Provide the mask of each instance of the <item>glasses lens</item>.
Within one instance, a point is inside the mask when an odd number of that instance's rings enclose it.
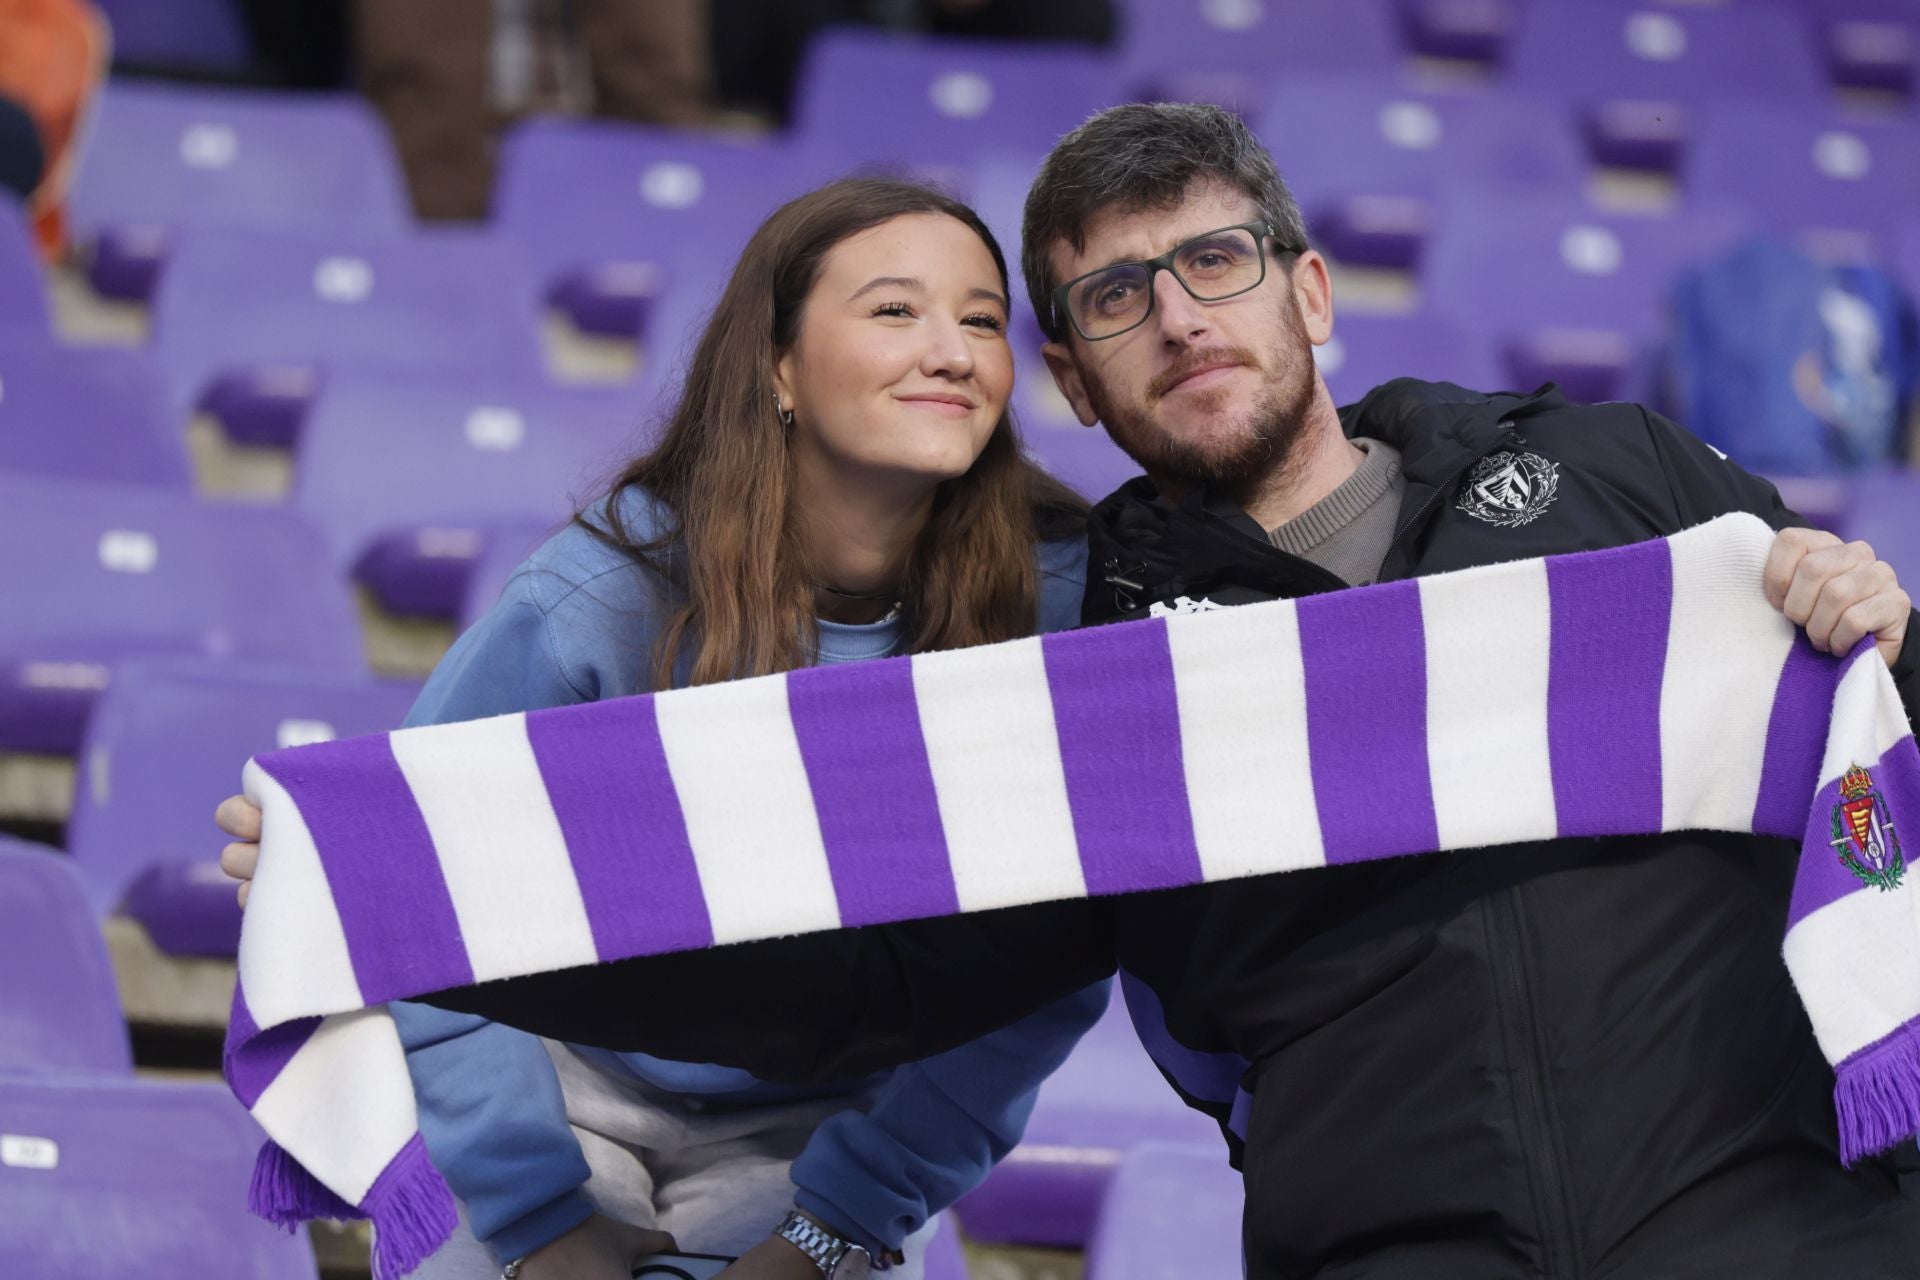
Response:
[[[1085,337],[1095,339],[1122,331],[1138,323],[1150,308],[1151,282],[1147,268],[1133,264],[1125,264],[1096,273],[1076,283],[1069,291],[1068,304],[1078,328]]]
[[[1252,233],[1244,229],[1230,229],[1207,235],[1182,246],[1175,257],[1175,269],[1191,293],[1202,301],[1223,298],[1249,289],[1259,282],[1263,267],[1259,244]]]

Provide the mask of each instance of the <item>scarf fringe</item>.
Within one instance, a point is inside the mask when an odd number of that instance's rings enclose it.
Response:
[[[1836,1069],[1835,1099],[1839,1122],[1842,1161],[1848,1167],[1920,1135],[1920,1022],[1909,1022],[1875,1044],[1852,1055]]]
[[[451,1191],[428,1157],[421,1137],[413,1136],[370,1188],[363,1207],[351,1204],[326,1187],[274,1141],[265,1142],[258,1155],[249,1194],[250,1211],[289,1232],[312,1219],[354,1220],[372,1218],[375,1229],[372,1269],[375,1280],[397,1280],[415,1270],[451,1238],[458,1225],[457,1211]]]
[[[451,1238],[458,1225],[457,1207],[450,1189],[428,1156],[422,1137],[416,1133],[375,1181],[364,1202],[366,1213],[373,1221],[375,1229],[372,1269],[375,1280],[397,1280],[415,1270]]]
[[[268,1140],[258,1153],[249,1192],[248,1203],[251,1212],[290,1233],[307,1221],[319,1218],[353,1220],[367,1217],[360,1209],[345,1201],[319,1181],[273,1140]]]

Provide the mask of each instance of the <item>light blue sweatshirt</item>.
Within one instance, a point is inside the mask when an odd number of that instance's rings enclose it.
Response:
[[[974,1186],[1019,1141],[1039,1087],[1107,1006],[1104,982],[957,1050],[837,1089],[795,1089],[763,1082],[737,1069],[593,1049],[581,1051],[599,1069],[681,1095],[725,1098],[730,1105],[877,1091],[870,1111],[838,1114],[822,1125],[792,1169],[797,1205],[869,1250],[890,1249]],[[562,1091],[551,1060],[536,1037],[477,1017],[401,1002],[390,1006],[405,1046],[429,1154],[467,1208],[473,1231],[501,1261],[526,1255],[577,1226],[594,1211],[583,1189],[590,1171],[567,1120]],[[574,525],[551,538],[515,573],[493,610],[462,635],[433,673],[408,718],[409,727],[631,695],[649,689],[653,643],[675,602],[659,578]],[[1085,542],[1077,539],[1044,544],[1039,550],[1038,629],[1057,630],[1077,624],[1085,572]],[[861,627],[822,623],[818,662],[840,662],[893,655],[906,641],[896,620]],[[650,537],[662,514],[647,495],[629,489],[621,509],[631,531]]]

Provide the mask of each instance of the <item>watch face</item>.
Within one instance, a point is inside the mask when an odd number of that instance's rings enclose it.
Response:
[[[868,1280],[870,1273],[870,1257],[864,1249],[856,1246],[848,1249],[846,1253],[836,1265],[831,1273],[830,1280]]]

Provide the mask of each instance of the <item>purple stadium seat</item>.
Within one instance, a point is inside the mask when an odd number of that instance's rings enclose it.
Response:
[[[19,329],[34,335],[45,335],[51,331],[46,298],[46,286],[32,234],[19,207],[7,196],[0,194],[0,333]]]
[[[1227,1280],[1244,1274],[1242,1235],[1244,1191],[1240,1174],[1231,1168],[1220,1148],[1154,1142],[1134,1149],[1122,1160],[1100,1209],[1098,1225],[1086,1255],[1085,1280]]]
[[[333,574],[322,536],[297,512],[255,506],[202,504],[186,496],[154,489],[0,474],[0,637],[0,749],[69,753],[81,739],[87,712],[118,660],[145,654],[180,654],[293,664],[344,676],[365,671],[357,620],[350,598]]]
[[[1797,14],[1765,4],[1701,7],[1592,3],[1581,0],[1532,0],[1508,55],[1507,84],[1570,104],[1580,112],[1594,159],[1604,164],[1671,171],[1681,163],[1704,108],[1727,95],[1767,95],[1816,103],[1825,85],[1807,30]]]
[[[385,130],[369,106],[357,95],[291,94],[178,86],[114,80],[103,93],[69,198],[74,236],[91,253],[90,280],[103,296],[143,301],[150,298],[176,232],[195,224],[327,229],[346,234],[400,235],[412,224],[406,194]]]
[[[1522,4],[1517,0],[1403,0],[1400,13],[1404,40],[1410,51],[1426,56],[1489,63],[1501,62],[1521,20]]]
[[[313,1280],[317,1273],[306,1233],[289,1235],[249,1213],[246,1203],[256,1155],[265,1136],[224,1085],[102,1077],[79,1080],[0,1079],[0,1106],[8,1158],[0,1160],[0,1273],[34,1278],[133,1277],[149,1280]]]
[[[1404,91],[1387,78],[1353,75],[1336,78],[1305,75],[1281,77],[1260,117],[1259,130],[1302,207],[1315,244],[1344,261],[1402,269],[1413,267],[1439,219],[1445,193],[1469,175],[1474,182],[1571,194],[1579,192],[1588,166],[1571,123],[1547,101],[1511,94],[1464,96]]]
[[[830,175],[808,172],[790,148],[634,124],[543,118],[513,128],[502,144],[493,204],[493,223],[516,240],[550,301],[587,332],[628,338],[643,332],[650,305],[674,274],[713,259],[730,267],[753,229],[772,209]]]
[[[1341,313],[1336,306],[1335,334],[1327,344],[1314,349],[1315,361],[1337,404],[1353,403],[1379,384],[1402,376],[1449,382],[1482,391],[1507,389],[1507,375],[1488,343],[1476,332],[1435,313],[1393,314]]]
[[[164,396],[142,355],[120,349],[66,347],[40,335],[0,335],[0,470],[153,485],[186,491],[192,483],[183,441],[164,411]]]
[[[1732,245],[1749,226],[1747,217],[1738,211],[1698,209],[1668,217],[1635,217],[1597,213],[1578,201],[1516,198],[1490,191],[1456,198],[1423,266],[1420,283],[1426,306],[1479,329],[1496,345],[1509,386],[1527,390],[1547,380],[1558,382],[1572,399],[1584,401],[1634,397],[1644,392],[1645,357],[1661,330],[1662,307],[1674,272]]]
[[[1920,218],[1909,216],[1894,235],[1893,270],[1916,303],[1920,305]]]
[[[1741,202],[1753,208],[1764,228],[1797,239],[1818,258],[1881,259],[1888,254],[1891,218],[1920,207],[1920,119],[1879,119],[1805,107],[1793,108],[1763,102],[1729,100],[1707,118],[1684,175],[1688,197],[1711,203]]]
[[[239,73],[247,71],[253,54],[242,7],[233,0],[169,0],[164,6],[148,0],[95,0],[95,5],[110,24],[114,59],[117,64],[182,71]]]
[[[1915,88],[1917,59],[1920,55],[1920,4],[1914,0],[1792,0],[1811,27],[1817,48],[1824,54],[1828,75],[1836,86],[1848,89],[1871,90],[1910,96]]]
[[[402,722],[417,692],[417,684],[328,675],[290,668],[191,658],[154,658],[121,663],[91,716],[79,755],[80,770],[65,841],[95,915],[128,914],[143,921],[158,946],[173,954],[233,955],[241,923],[232,883],[219,871],[216,859],[220,837],[211,823],[215,805],[239,789],[241,767],[250,756],[284,747],[391,730]]]
[[[0,991],[0,1074],[95,1072],[130,1075],[133,1061],[107,950],[75,869],[59,851],[0,836],[0,972],[8,976]],[[12,1133],[7,1117],[0,1116],[0,1128]]]
[[[1127,0],[1123,7],[1120,54],[1127,90],[1148,100],[1209,101],[1232,107],[1252,116],[1281,72],[1358,70],[1393,73],[1403,52],[1391,0],[1340,0],[1330,3],[1289,0]]]
[[[1044,153],[1063,134],[1098,109],[1121,100],[1110,60],[1085,47],[899,36],[856,29],[837,29],[820,34],[810,44],[795,90],[795,138],[814,166],[834,173],[868,167],[902,170],[944,186],[965,198],[971,191],[970,167],[993,155]]]
[[[544,372],[536,289],[511,243],[466,231],[437,231],[403,239],[342,233],[323,235],[203,228],[181,236],[154,306],[154,353],[176,415],[204,407],[236,440],[285,446],[296,440],[303,415],[329,370],[335,367],[536,377]]]
[[[1080,1247],[1088,1239],[1099,1203],[1123,1154],[1144,1142],[1163,1141],[1208,1145],[1224,1168],[1226,1150],[1213,1121],[1185,1106],[1142,1049],[1117,986],[1111,1006],[1042,1088],[1023,1140],[982,1185],[955,1206],[970,1238],[981,1241]]]
[[[1907,588],[1920,581],[1920,473],[1908,470],[1860,477],[1854,482],[1839,531],[1845,538],[1865,540],[1874,547],[1879,556],[1893,566]]]
[[[341,574],[357,577],[394,612],[451,617],[457,615],[470,571],[481,551],[488,524],[510,523],[560,525],[579,506],[592,499],[638,448],[639,407],[632,391],[564,387],[523,379],[474,377],[455,380],[343,374],[330,380],[315,402],[299,447],[294,499],[326,533]]]
[[[938,1216],[939,1227],[933,1237],[928,1243],[924,1253],[925,1280],[968,1280],[969,1272],[964,1252],[958,1235],[958,1224],[950,1213]]]

